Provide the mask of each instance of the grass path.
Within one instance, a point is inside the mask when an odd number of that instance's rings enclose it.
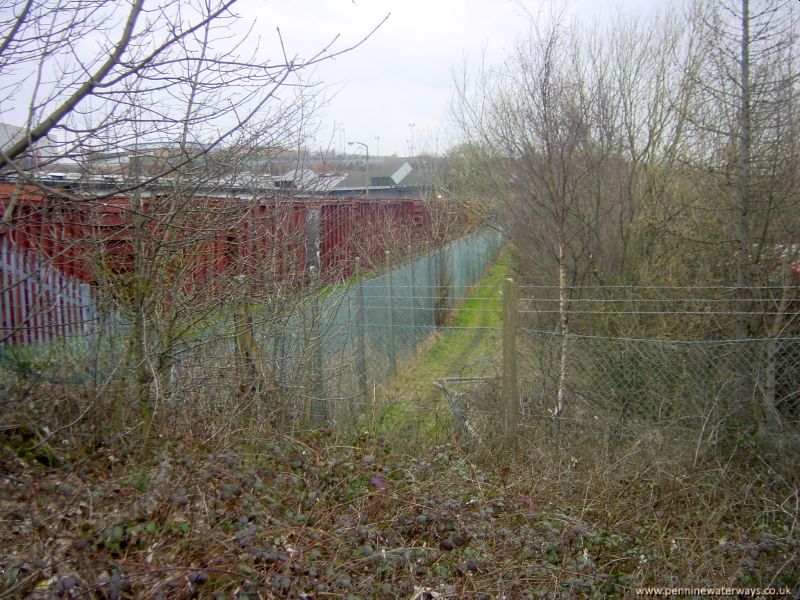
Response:
[[[438,440],[449,431],[450,409],[441,391],[434,387],[433,382],[443,377],[454,376],[468,377],[477,376],[489,377],[496,375],[496,366],[501,347],[502,297],[500,290],[508,271],[508,255],[503,253],[482,281],[468,293],[468,298],[455,311],[449,328],[437,332],[422,349],[414,361],[400,370],[388,385],[378,394],[375,425],[388,436],[411,443],[414,447],[423,447]]]

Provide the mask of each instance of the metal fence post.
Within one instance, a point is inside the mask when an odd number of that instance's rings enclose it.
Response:
[[[86,283],[81,283],[79,288],[80,296],[80,310],[82,326],[82,332],[84,337],[87,341],[87,346],[91,347],[97,329],[96,314],[96,309],[92,295],[92,291],[90,285]]]
[[[244,277],[240,274],[237,278],[237,290],[239,297],[233,314],[234,326],[235,352],[239,374],[241,390],[253,390],[257,380],[257,372],[254,353],[254,343],[252,318],[249,301],[249,291]]]
[[[355,257],[355,275],[358,280],[356,292],[357,296],[356,319],[357,326],[356,337],[356,372],[360,393],[365,400],[369,393],[367,382],[366,343],[366,322],[364,306],[364,300],[363,277],[361,267],[361,261],[360,257]]]
[[[415,277],[416,260],[409,265],[410,269],[411,301],[411,305],[413,330],[413,347],[416,348],[419,336],[417,306],[417,294]]]
[[[502,386],[503,422],[505,435],[510,435],[515,432],[518,424],[518,401],[516,347],[517,305],[513,278],[506,278],[503,287],[503,355]]]
[[[435,326],[440,327],[448,325],[449,307],[449,286],[450,288],[449,275],[447,270],[446,247],[440,246],[435,249],[434,258],[435,282],[435,297],[434,312]]]
[[[392,375],[396,372],[396,344],[394,324],[394,302],[393,269],[392,257],[390,252],[386,250],[386,262],[388,270],[387,274],[388,290],[388,317],[387,321],[390,335],[389,354],[389,374]]]
[[[328,408],[326,404],[324,385],[321,325],[321,313],[319,301],[319,268],[310,267],[313,293],[310,337],[312,358],[313,397],[311,411],[312,422],[316,426],[322,425],[328,417]]]
[[[425,310],[422,316],[424,325],[429,327],[435,325],[435,318],[434,313],[435,303],[433,299],[436,290],[435,285],[435,278],[434,263],[431,254],[430,243],[426,240],[424,253],[427,267],[425,274],[425,283],[423,287],[425,291],[425,300],[423,303]]]

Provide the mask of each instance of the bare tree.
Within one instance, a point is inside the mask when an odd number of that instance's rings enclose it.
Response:
[[[608,162],[608,149],[603,147],[601,118],[606,82],[592,73],[577,30],[568,26],[563,13],[544,26],[533,25],[530,37],[518,45],[505,70],[494,79],[479,84],[486,95],[477,99],[467,97],[467,90],[461,89],[462,106],[459,115],[462,127],[492,149],[505,182],[506,209],[518,250],[524,254],[532,248],[542,248],[557,268],[559,331],[561,338],[559,385],[554,414],[562,414],[566,405],[569,320],[571,285],[589,254],[580,236],[588,227],[593,227],[597,213],[590,208],[596,198],[594,186],[598,172]]]
[[[0,151],[0,172],[15,171],[20,178],[26,175],[18,159],[32,153],[44,164],[64,160],[86,164],[103,153],[151,144],[171,144],[180,148],[171,160],[119,187],[123,192],[148,183],[185,166],[223,145],[234,145],[268,124],[272,135],[284,139],[295,137],[300,117],[307,123],[310,114],[296,109],[298,97],[311,96],[305,75],[313,65],[354,49],[370,35],[346,48],[336,46],[338,35],[321,45],[318,52],[308,57],[292,56],[284,45],[278,28],[276,36],[284,53],[277,57],[263,57],[249,25],[234,13],[235,0],[209,1],[198,4],[179,0],[155,6],[143,0],[126,3],[127,15],[120,23],[120,4],[106,0],[63,1],[50,0],[43,2],[20,2],[3,10],[2,23],[7,33],[0,43],[0,75],[5,87],[4,106],[27,107],[23,134]]]
[[[257,397],[282,394],[266,359],[253,355],[252,331],[291,309],[280,302],[305,274],[286,272],[304,250],[302,222],[294,218],[292,205],[275,199],[280,192],[253,164],[272,161],[289,149],[299,150],[310,132],[310,123],[320,105],[320,91],[308,75],[312,66],[354,49],[372,34],[346,46],[334,36],[307,58],[291,54],[277,29],[278,56],[264,57],[252,28],[234,13],[235,1],[175,2],[157,4],[136,0],[124,4],[125,17],[120,21],[120,3],[101,0],[21,2],[3,8],[0,17],[5,33],[0,43],[0,77],[4,84],[3,106],[27,106],[22,134],[0,150],[0,175],[15,183],[18,191],[4,207],[1,235],[26,225],[14,217],[26,185],[37,186],[51,203],[77,203],[86,217],[81,238],[74,240],[104,296],[129,333],[126,353],[116,368],[113,388],[133,401],[114,403],[119,415],[116,431],[139,427],[147,441],[154,414],[172,396],[169,390],[176,352],[205,329],[225,323],[233,306],[236,351],[257,384]],[[79,173],[69,185],[61,185],[45,172],[54,165]],[[260,325],[248,317],[251,305],[269,301]],[[139,415],[129,422],[124,411],[135,406]],[[225,348],[227,333],[222,333],[214,347]],[[248,383],[238,392],[253,398]],[[221,255],[226,259],[216,263],[208,257]],[[303,293],[293,301],[303,303]]]
[[[672,218],[676,174],[683,168],[681,151],[686,143],[687,105],[693,97],[697,42],[675,13],[667,12],[648,22],[620,20],[589,35],[563,13],[533,23],[529,34],[499,70],[481,72],[471,86],[466,78],[458,84],[459,99],[454,113],[465,136],[479,152],[471,165],[482,171],[482,183],[491,187],[503,202],[509,230],[522,261],[518,266],[528,282],[555,286],[558,291],[557,331],[561,334],[555,414],[565,409],[569,365],[570,306],[584,284],[636,283],[661,258],[652,239],[662,220]]]
[[[735,280],[738,296],[735,336],[741,340],[757,334],[776,335],[788,325],[784,319],[785,291],[773,301],[778,308],[776,320],[751,318],[753,286],[785,283],[786,277],[779,263],[792,259],[790,250],[800,233],[800,224],[792,207],[799,187],[800,146],[797,141],[800,82],[796,58],[799,48],[797,3],[777,0],[753,3],[749,0],[721,1],[695,9],[690,22],[704,42],[700,49],[705,59],[694,80],[697,93],[689,118],[696,153],[691,158],[704,174],[698,181],[706,189],[714,189],[722,209],[730,215],[730,229],[723,228],[721,242],[728,248],[735,243]],[[781,425],[773,391],[761,395],[753,409],[763,430],[776,431]],[[739,397],[753,398],[744,384]]]

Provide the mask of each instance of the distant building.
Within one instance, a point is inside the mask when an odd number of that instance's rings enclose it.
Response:
[[[257,199],[274,197],[308,199],[324,198],[417,199],[430,197],[436,190],[434,172],[436,157],[399,158],[395,157],[370,157],[369,162],[363,157],[349,155],[314,158],[305,153],[271,148],[264,148],[239,157],[235,151],[230,156],[225,148],[213,149],[194,143],[184,145],[167,142],[140,142],[134,146],[111,148],[83,156],[80,161],[70,160],[33,161],[29,167],[35,180],[43,184],[56,185],[81,193],[108,194],[144,178],[153,178],[146,185],[145,194],[158,194],[172,190],[176,182],[182,185],[194,184],[194,194],[245,199]],[[24,134],[24,128],[0,123],[0,147],[7,146]],[[15,177],[13,171],[3,174],[7,180]]]
[[[20,139],[24,136],[25,129],[21,127],[4,123],[0,123],[0,148],[4,149],[12,143]]]
[[[12,146],[16,142],[24,138],[27,130],[22,127],[4,123],[0,123],[0,149],[4,151]],[[19,159],[17,163],[20,168],[28,170],[36,168],[37,164],[36,154],[35,150],[28,152]]]
[[[182,145],[170,142],[141,142],[131,146],[111,149],[91,155],[83,166],[85,170],[94,173],[103,173],[129,176],[135,172],[142,174],[156,173],[166,167],[181,164],[188,160],[194,166],[205,168],[212,166],[203,153],[204,147],[200,144],[190,142]]]
[[[327,184],[323,189],[315,189],[317,193],[332,197],[364,197],[368,194],[370,198],[378,199],[383,198],[421,198],[429,195],[434,189],[432,178],[427,174],[414,167],[408,159],[379,159],[369,164],[369,171],[360,165],[358,169],[347,172],[331,186],[332,177],[328,175]]]

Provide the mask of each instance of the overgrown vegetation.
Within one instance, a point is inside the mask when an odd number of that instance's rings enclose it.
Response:
[[[441,330],[384,390],[365,376],[366,353],[387,345],[380,338],[364,345],[364,307],[322,329],[321,312],[346,315],[333,287],[321,290],[307,263],[286,274],[284,251],[316,252],[303,227],[286,240],[282,212],[256,238],[270,240],[268,257],[253,256],[246,271],[233,233],[252,220],[244,213],[197,213],[197,197],[222,184],[199,166],[237,140],[243,154],[223,180],[242,172],[251,147],[277,147],[304,113],[304,102],[290,103],[260,125],[254,106],[234,129],[197,147],[191,135],[227,112],[222,81],[202,71],[175,84],[190,99],[165,122],[151,119],[154,90],[129,90],[123,83],[146,67],[169,79],[151,64],[152,27],[135,23],[147,11],[139,1],[129,10],[134,43],[122,36],[113,66],[96,80],[116,75],[117,119],[76,129],[84,96],[68,95],[81,81],[64,82],[52,96],[67,95],[63,120],[44,119],[4,160],[23,182],[27,175],[9,161],[26,156],[48,133],[69,132],[77,137],[60,154],[90,161],[98,149],[88,141],[124,128],[116,144],[170,129],[181,159],[148,173],[135,151],[128,166],[131,186],[99,193],[131,193],[130,273],[111,268],[97,282],[128,316],[127,338],[113,354],[102,343],[80,368],[21,353],[16,371],[0,384],[5,395],[0,433],[0,596],[16,598],[330,598],[357,599],[627,597],[640,587],[796,587],[800,579],[800,473],[797,466],[796,284],[790,267],[797,267],[798,75],[790,59],[797,46],[797,13],[777,0],[754,12],[746,1],[705,4],[690,14],[609,30],[607,40],[589,39],[562,18],[542,20],[515,52],[498,78],[460,89],[467,144],[454,152],[451,175],[474,211],[504,218],[514,248],[460,306],[446,309],[452,278],[441,248],[430,263],[438,278],[424,287]],[[519,397],[500,391],[500,283],[511,272],[538,288],[509,309],[530,315],[518,321]],[[73,41],[94,33],[66,27],[50,40],[27,35],[10,48],[35,67],[72,55]],[[299,70],[337,55],[325,49],[318,56],[265,71],[248,59],[227,72],[251,85],[274,79],[264,90],[264,103]],[[173,59],[205,64],[205,44],[184,47],[180,2],[170,6],[159,34]],[[412,318],[395,324],[392,285],[375,303],[390,323],[370,322],[392,336],[390,372],[396,359],[393,327],[419,328]],[[419,245],[388,221],[376,227],[396,261]],[[461,230],[450,205],[429,215],[437,239]],[[35,32],[49,17],[47,3],[5,21]],[[207,35],[225,26],[223,2],[195,16]],[[207,263],[199,280],[189,266],[223,244],[231,269]],[[500,393],[524,414],[499,436]],[[634,298],[628,287],[667,283],[670,296]],[[144,203],[141,189],[167,174],[174,186]],[[447,395],[433,385],[447,377],[476,378]],[[625,286],[617,297],[592,297],[585,286]],[[102,4],[98,19],[114,32],[113,3]],[[64,12],[79,24],[91,6],[79,2]],[[692,292],[717,283],[725,288],[715,297],[697,298]],[[202,98],[216,100],[209,115],[191,116]],[[3,228],[12,225],[16,195],[4,209]],[[741,349],[762,334],[767,341],[749,356]],[[207,337],[196,335],[221,321],[232,322]],[[330,380],[355,374],[352,385],[334,387]],[[156,212],[139,210],[158,199]],[[191,341],[192,359],[180,360]]]
[[[160,442],[160,462],[137,462],[132,452],[111,442],[70,460],[70,467],[48,469],[25,456],[17,456],[14,436],[4,435],[2,494],[2,594],[6,597],[184,598],[188,597],[283,598],[410,598],[423,587],[449,598],[537,598],[553,594],[589,597],[628,597],[638,585],[793,586],[800,576],[796,483],[763,466],[760,453],[744,439],[736,452],[736,465],[709,462],[677,475],[634,458],[638,469],[605,468],[572,456],[559,470],[532,453],[524,458],[480,457],[449,443],[419,458],[397,453],[383,440],[364,436],[344,446],[324,430],[312,436],[289,440],[273,431],[272,442],[249,440],[259,451],[190,439]]]
[[[47,435],[19,427],[2,430],[1,519],[9,525],[0,532],[2,595],[12,597],[193,598],[410,598],[426,589],[448,598],[538,598],[554,594],[583,597],[628,597],[640,586],[686,586],[792,587],[800,577],[800,487],[791,447],[780,457],[744,429],[725,445],[697,452],[695,447],[654,427],[609,432],[602,423],[590,426],[548,419],[523,426],[516,451],[501,451],[491,440],[454,439],[448,405],[432,388],[431,380],[470,364],[473,375],[494,370],[484,357],[497,354],[497,329],[445,330],[399,377],[395,390],[425,385],[426,421],[421,428],[410,410],[395,413],[386,436],[367,432],[352,437],[326,429],[290,437],[242,411],[223,430],[215,418],[181,423],[172,429],[157,429],[147,458],[124,437],[104,437],[100,423],[94,438],[87,438],[83,427]],[[499,313],[478,310],[494,304],[508,265],[503,258],[453,317],[453,327],[498,327]],[[493,383],[478,387],[487,403],[496,402]],[[410,439],[413,429],[436,437]],[[408,404],[421,398],[407,396],[396,399]]]
[[[502,302],[499,290],[508,272],[509,252],[505,250],[488,272],[487,276],[463,298],[455,302],[453,308],[447,310],[448,328],[435,332],[420,350],[415,360],[393,378],[388,385],[377,391],[376,401],[369,415],[369,428],[393,440],[404,449],[434,446],[452,431],[452,412],[441,390],[433,384],[445,377],[485,377],[490,380],[497,375],[497,361]]]
[[[464,143],[450,152],[454,168],[449,174],[451,187],[471,199],[476,193],[495,200],[492,209],[503,216],[516,249],[515,270],[520,281],[550,288],[547,329],[558,334],[555,399],[547,399],[557,413],[578,418],[580,398],[569,385],[579,367],[573,364],[571,334],[597,334],[660,338],[689,333],[705,338],[796,337],[798,288],[798,238],[800,227],[795,206],[799,191],[800,78],[796,66],[800,21],[797,3],[784,0],[718,0],[701,3],[675,3],[649,19],[616,18],[589,28],[555,5],[530,19],[530,30],[499,64],[461,78],[454,115],[461,127]],[[792,425],[796,391],[781,395],[771,380],[759,385],[743,365],[736,389],[737,420],[748,422],[766,437],[779,434]],[[655,318],[640,319],[646,308],[610,320],[586,302],[613,299],[593,296],[592,288],[669,285],[662,296],[674,302]],[[762,371],[774,372],[785,369],[774,347]],[[692,293],[709,300],[693,313],[687,301]],[[710,297],[709,286],[719,286],[718,297]]]

